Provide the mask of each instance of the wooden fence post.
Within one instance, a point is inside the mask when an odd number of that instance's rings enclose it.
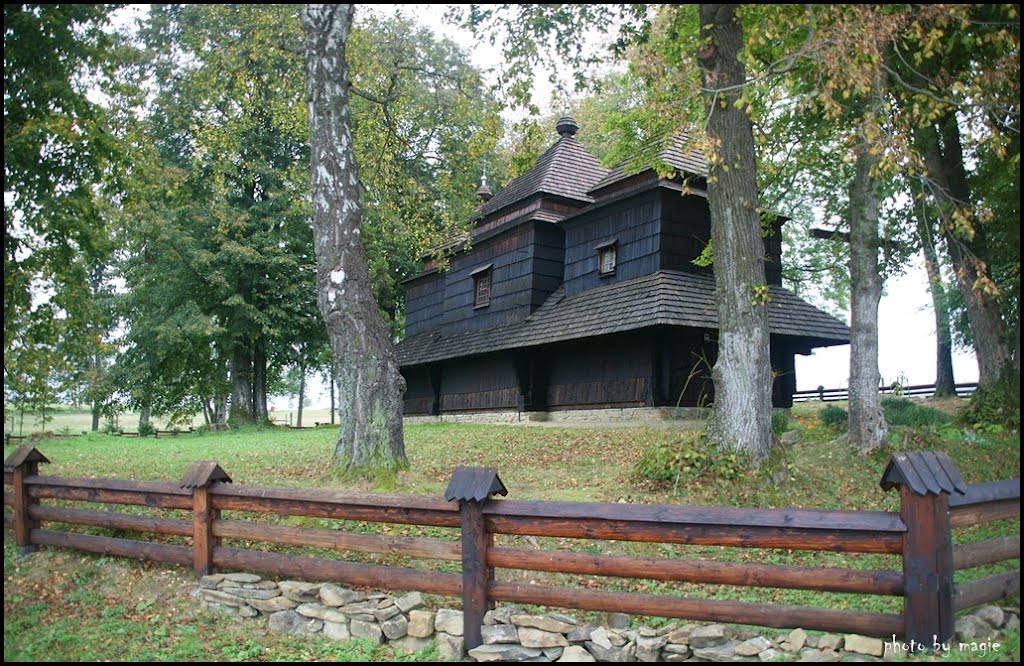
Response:
[[[215,461],[193,462],[179,486],[192,490],[193,506],[193,559],[194,573],[197,578],[214,572],[213,560],[214,550],[219,545],[220,538],[213,535],[213,524],[220,516],[220,511],[211,507],[209,488],[213,483],[220,482],[231,483],[231,479],[219,466]]]
[[[488,584],[493,578],[493,569],[487,564],[487,551],[493,544],[493,534],[487,532],[483,512],[483,504],[494,494],[507,495],[507,491],[500,479],[495,468],[471,467],[458,467],[454,471],[444,495],[446,501],[459,501],[461,528],[462,577],[464,648],[469,650],[482,645],[481,628],[485,614],[491,607],[492,603],[488,596]]]
[[[882,476],[881,485],[884,490],[899,487],[901,503],[900,513],[907,530],[903,538],[904,614],[904,638],[915,651],[938,651],[954,634],[953,577],[952,542],[949,515],[949,494],[954,493],[963,494],[967,488],[953,463],[944,452],[894,453]]]
[[[49,463],[48,459],[30,444],[22,444],[11,453],[4,462],[4,471],[12,473],[12,479],[14,502],[14,528],[16,544],[20,547],[20,555],[26,555],[36,549],[31,541],[31,531],[38,527],[37,522],[30,515],[31,502],[24,478],[37,475],[39,463]]]

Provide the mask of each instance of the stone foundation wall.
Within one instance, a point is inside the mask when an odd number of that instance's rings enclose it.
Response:
[[[584,427],[594,425],[606,426],[613,425],[669,425],[677,427],[701,427],[710,415],[710,410],[684,407],[643,407],[639,408],[622,408],[563,410],[544,412],[526,412],[504,411],[444,414],[436,416],[408,416],[403,420],[406,425],[430,423],[514,424],[522,425],[575,426]]]
[[[436,642],[441,657],[448,660],[561,662],[628,661],[877,661],[893,659],[911,648],[901,643],[856,635],[809,634],[800,628],[789,632],[740,630],[720,624],[671,623],[657,629],[644,626],[631,628],[629,615],[605,614],[603,623],[583,625],[571,616],[553,613],[543,615],[531,614],[512,604],[487,612],[482,629],[483,646],[464,651],[462,611],[445,609],[429,610],[420,592],[396,596],[352,590],[328,583],[319,584],[296,581],[275,582],[247,572],[203,576],[198,593],[205,608],[265,622],[271,632],[314,635],[342,641],[360,637],[378,645],[386,643],[411,653],[426,649]],[[956,620],[956,641],[997,652],[999,629],[1019,628],[1019,610],[986,606]]]

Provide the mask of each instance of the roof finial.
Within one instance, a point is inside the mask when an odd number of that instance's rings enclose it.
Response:
[[[566,115],[559,119],[556,125],[556,131],[564,138],[574,136],[577,132],[579,128],[577,124],[570,115]]]
[[[493,197],[493,193],[487,185],[486,178],[486,174],[482,174],[481,179],[481,184],[476,193],[477,197],[484,203],[486,203]]]

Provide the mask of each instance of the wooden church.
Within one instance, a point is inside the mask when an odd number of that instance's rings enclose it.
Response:
[[[714,402],[710,371],[716,359],[717,316],[712,271],[693,265],[711,236],[706,184],[707,166],[701,156],[673,145],[659,155],[678,175],[663,179],[651,168],[629,176],[624,168],[606,169],[576,140],[577,124],[568,116],[557,123],[558,141],[540,157],[535,167],[494,196],[482,186],[480,214],[473,229],[471,249],[452,255],[447,272],[431,266],[406,282],[406,335],[396,351],[407,385],[405,415],[437,415],[487,411],[528,412],[622,407],[703,406]],[[768,307],[775,407],[790,407],[796,386],[794,356],[822,346],[849,344],[848,327],[781,287],[781,218],[765,241],[765,265],[771,300]]]

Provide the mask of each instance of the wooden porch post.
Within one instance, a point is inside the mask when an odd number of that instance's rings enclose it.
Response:
[[[481,627],[485,613],[493,606],[488,596],[488,584],[493,578],[493,570],[487,563],[488,550],[493,544],[493,534],[487,532],[483,512],[484,503],[494,494],[507,495],[507,491],[494,468],[468,467],[458,467],[453,473],[444,496],[447,501],[458,501],[460,506],[461,531],[464,644],[466,651],[482,645]]]
[[[31,518],[30,512],[31,502],[25,482],[25,478],[37,475],[39,463],[46,463],[50,461],[30,444],[22,444],[10,454],[4,462],[4,472],[12,474],[12,478],[14,505],[14,528],[16,544],[20,547],[20,554],[24,556],[34,551],[36,547],[32,544],[31,537],[32,530],[38,527],[37,521]]]
[[[899,487],[901,503],[900,514],[907,529],[903,538],[904,613],[904,640],[914,646],[915,651],[936,651],[953,636],[954,627],[952,543],[949,516],[949,494],[955,493],[963,494],[967,488],[953,463],[945,453],[926,451],[893,455],[882,477],[881,485],[884,490]]]
[[[213,483],[222,482],[230,483],[231,479],[219,466],[216,462],[205,461],[192,464],[181,483],[180,487],[192,490],[193,506],[193,559],[194,573],[197,578],[214,573],[213,558],[215,548],[220,545],[220,538],[213,535],[213,522],[219,519],[221,511],[212,507],[209,489]]]

